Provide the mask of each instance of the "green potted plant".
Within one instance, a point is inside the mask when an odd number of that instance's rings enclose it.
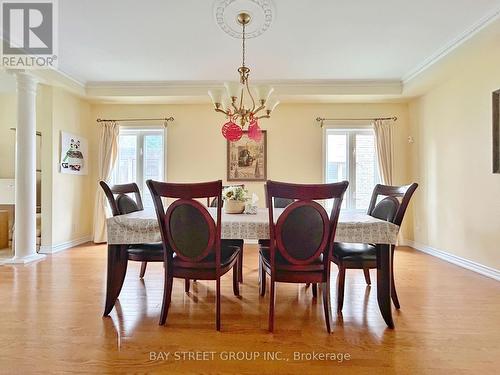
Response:
[[[231,214],[238,214],[243,213],[245,207],[245,203],[248,199],[247,192],[243,187],[239,186],[230,186],[223,189],[222,193],[222,197],[224,201],[223,207],[226,213]]]

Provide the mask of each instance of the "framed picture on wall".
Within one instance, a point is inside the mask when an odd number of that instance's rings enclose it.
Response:
[[[88,143],[87,139],[77,135],[61,131],[61,145],[60,168],[61,173],[81,175],[88,175]]]
[[[248,132],[244,131],[241,139],[235,142],[227,141],[227,181],[265,181],[267,178],[267,131],[262,131],[262,139],[257,142],[248,137]]]
[[[492,105],[493,113],[493,173],[500,173],[500,90],[496,90],[498,91],[493,92],[493,107]]]

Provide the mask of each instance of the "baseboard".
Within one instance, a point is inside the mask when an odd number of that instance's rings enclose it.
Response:
[[[91,235],[88,235],[83,237],[65,242],[59,244],[51,245],[44,245],[40,246],[39,254],[40,253],[45,254],[54,254],[67,249],[74,247],[87,242],[91,241]]]
[[[401,243],[402,246],[408,246],[425,253],[436,257],[444,260],[451,263],[475,272],[493,279],[500,281],[500,270],[495,269],[478,263],[458,256],[426,245],[421,244],[411,240],[404,239]]]

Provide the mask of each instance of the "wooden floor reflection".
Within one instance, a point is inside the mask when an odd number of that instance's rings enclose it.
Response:
[[[70,372],[99,373],[237,373],[241,374],[268,373],[413,373],[494,373],[500,364],[500,351],[498,343],[500,328],[500,283],[407,248],[399,248],[396,257],[396,278],[402,309],[394,312],[395,330],[387,329],[377,306],[375,287],[367,287],[361,271],[351,270],[347,271],[346,292],[343,317],[334,314],[334,332],[329,336],[325,330],[321,299],[313,299],[311,290],[302,285],[278,284],[276,302],[276,326],[274,335],[267,332],[268,297],[258,297],[256,245],[245,247],[244,281],[239,299],[232,294],[231,274],[224,276],[222,287],[222,333],[215,330],[214,282],[205,281],[194,283],[189,294],[185,294],[182,280],[175,280],[171,308],[165,328],[158,325],[163,285],[162,264],[149,264],[144,281],[138,278],[140,264],[131,262],[118,303],[109,318],[102,318],[105,290],[106,246],[88,246],[75,248],[52,256],[43,261],[25,266],[0,266],[0,373],[37,373]],[[294,360],[293,352],[310,353],[349,353],[351,359],[342,361]],[[280,361],[261,358],[239,360],[226,358],[227,352],[281,352]],[[175,360],[174,353],[187,352],[215,352],[213,360]],[[150,360],[159,352],[172,354],[168,360]],[[336,292],[332,287],[332,300],[334,305]]]

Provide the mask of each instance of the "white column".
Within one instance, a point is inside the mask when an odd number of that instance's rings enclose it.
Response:
[[[17,72],[17,112],[16,145],[15,188],[15,217],[14,258],[3,263],[27,263],[41,259],[46,256],[36,253],[36,98],[37,82],[35,78],[26,72]]]

